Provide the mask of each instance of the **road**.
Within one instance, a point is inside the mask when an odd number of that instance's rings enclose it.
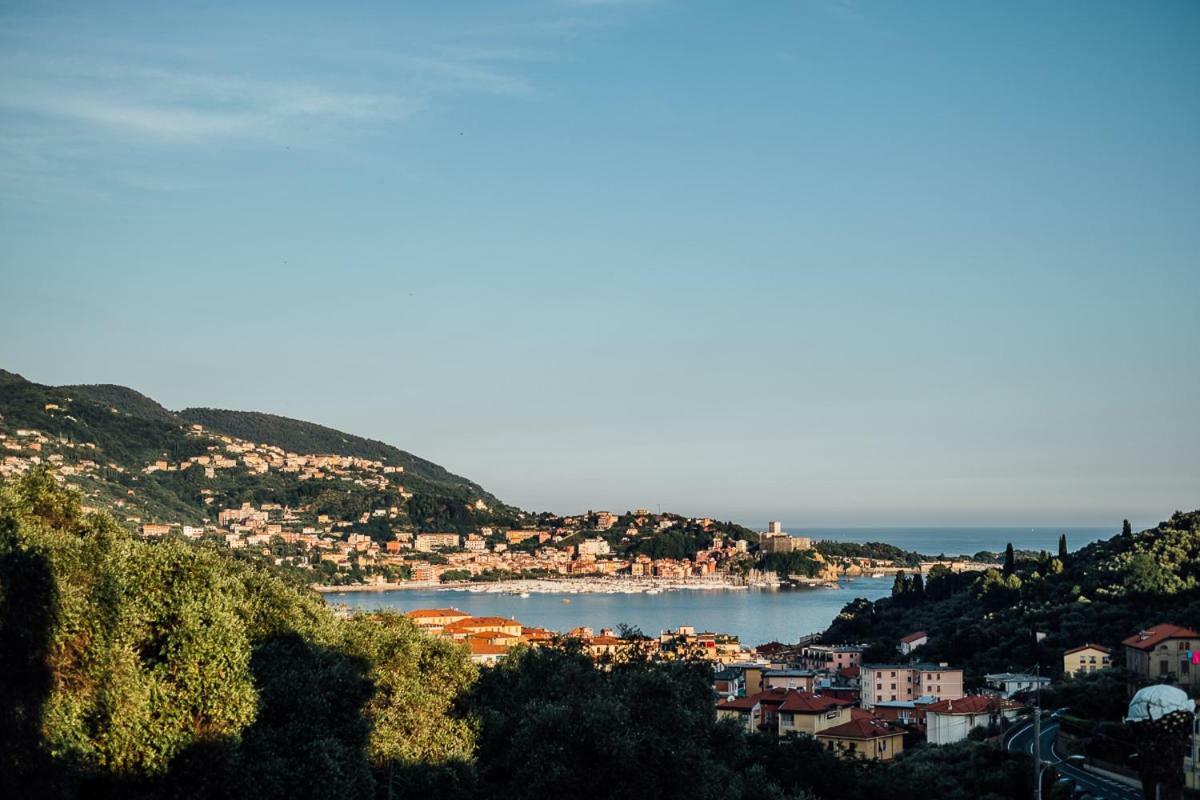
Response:
[[[1141,792],[1126,785],[1096,774],[1088,772],[1072,764],[1062,763],[1055,766],[1060,776],[1068,778],[1073,781],[1077,789],[1087,791],[1100,800],[1142,800]],[[1044,762],[1058,762],[1063,758],[1055,749],[1058,723],[1050,718],[1042,721],[1041,740],[1041,756]],[[1020,729],[1009,739],[1008,749],[1012,751],[1033,754],[1033,723],[1030,722]]]

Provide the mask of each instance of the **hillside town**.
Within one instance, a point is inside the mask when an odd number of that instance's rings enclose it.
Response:
[[[1092,642],[1065,649],[1057,675],[1006,672],[967,677],[958,665],[920,661],[919,653],[929,636],[921,630],[900,638],[892,662],[865,662],[863,644],[808,642],[789,646],[776,642],[745,648],[735,636],[682,626],[653,635],[580,627],[562,634],[505,617],[473,616],[454,608],[425,608],[405,614],[420,630],[467,647],[472,661],[482,666],[493,665],[516,647],[573,647],[607,668],[632,658],[668,661],[690,658],[711,663],[713,700],[717,717],[733,721],[747,732],[777,737],[808,735],[844,758],[888,761],[918,744],[949,745],[971,738],[1011,748],[1015,735],[1040,707],[1039,696],[1058,682],[1107,671],[1122,674],[1132,687],[1158,682],[1178,686],[1194,698],[1200,691],[1200,632],[1164,622],[1123,639],[1120,654]],[[1200,789],[1200,726],[1194,733],[1184,765],[1188,788]],[[1129,777],[1116,774],[1104,778],[1122,780],[1132,787]],[[1097,775],[1108,776],[1104,766],[1092,766]]]
[[[819,585],[844,577],[892,572],[899,568],[892,559],[841,558],[832,563],[819,554],[811,537],[788,535],[777,521],[756,536],[715,520],[638,509],[621,515],[604,509],[561,518],[517,512],[517,525],[478,525],[469,530],[415,530],[405,504],[413,495],[406,487],[404,468],[378,460],[333,454],[306,454],[210,431],[195,423],[185,429],[197,452],[177,459],[155,458],[135,468],[98,455],[95,446],[23,428],[0,433],[0,479],[40,466],[46,467],[60,480],[77,486],[100,507],[106,504],[126,523],[150,539],[176,535],[195,540],[207,539],[310,575],[319,588],[422,586],[471,581],[583,578],[597,579],[597,590],[627,591],[664,589],[679,585],[746,586],[780,585],[781,581]],[[337,510],[312,502],[262,501],[227,504],[229,479],[268,481],[274,476],[309,484],[351,487],[358,497],[387,499],[379,504]],[[163,519],[163,512],[146,514],[139,487],[147,476],[187,479],[204,508],[196,519]],[[762,557],[804,553],[811,561],[810,574],[787,575],[759,567]],[[702,541],[704,546],[655,555],[639,552],[638,544],[670,533],[681,533],[681,542]],[[115,497],[100,490],[102,479],[109,490],[114,477],[128,487]],[[956,560],[941,562],[956,570],[979,568],[973,562]],[[488,500],[478,497],[469,499],[473,511],[488,513]],[[65,403],[46,404],[45,413],[70,415]],[[284,496],[289,492],[262,490],[256,494]],[[535,583],[528,590],[547,589]]]

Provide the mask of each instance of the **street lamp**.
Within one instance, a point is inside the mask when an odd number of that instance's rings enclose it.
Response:
[[[1038,762],[1037,778],[1035,790],[1035,796],[1037,800],[1041,800],[1042,794],[1042,780],[1045,769],[1052,767],[1056,767],[1065,763],[1081,763],[1087,760],[1085,756],[1076,754],[1054,762]]]

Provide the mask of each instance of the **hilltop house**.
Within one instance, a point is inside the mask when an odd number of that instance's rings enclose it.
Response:
[[[985,695],[977,695],[951,700],[944,700],[925,706],[926,740],[931,744],[949,744],[966,739],[974,728],[984,728],[1003,719],[1010,721],[1015,720],[1021,706],[1012,701]]]
[[[917,631],[901,638],[899,641],[899,652],[903,655],[907,655],[917,648],[924,645],[928,642],[928,634],[924,631]]]
[[[1098,644],[1088,643],[1065,651],[1063,658],[1063,669],[1065,677],[1072,677],[1112,667],[1111,650]]]
[[[1122,641],[1126,669],[1145,680],[1169,680],[1193,695],[1200,687],[1200,633],[1176,625],[1163,623],[1139,632]]]

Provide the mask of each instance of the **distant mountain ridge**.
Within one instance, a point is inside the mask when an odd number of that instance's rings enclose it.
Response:
[[[134,389],[114,384],[42,385],[0,369],[0,431],[14,447],[33,463],[50,458],[94,462],[85,473],[76,470],[70,480],[95,498],[145,519],[185,521],[209,517],[211,503],[267,502],[277,498],[346,506],[356,512],[397,505],[408,507],[403,516],[414,529],[473,529],[479,525],[500,524],[524,513],[506,505],[476,483],[433,462],[393,446],[317,424],[266,413],[197,408],[175,412]],[[339,501],[333,484],[307,486],[299,477],[273,471],[262,475],[243,468],[202,481],[196,479],[204,470],[147,470],[155,462],[177,465],[208,452],[221,435],[302,454],[351,456],[402,468],[402,489],[377,490],[345,483],[356,499]],[[37,450],[22,444],[21,432],[35,431],[45,438]],[[198,437],[191,427],[196,423],[205,429]]]

